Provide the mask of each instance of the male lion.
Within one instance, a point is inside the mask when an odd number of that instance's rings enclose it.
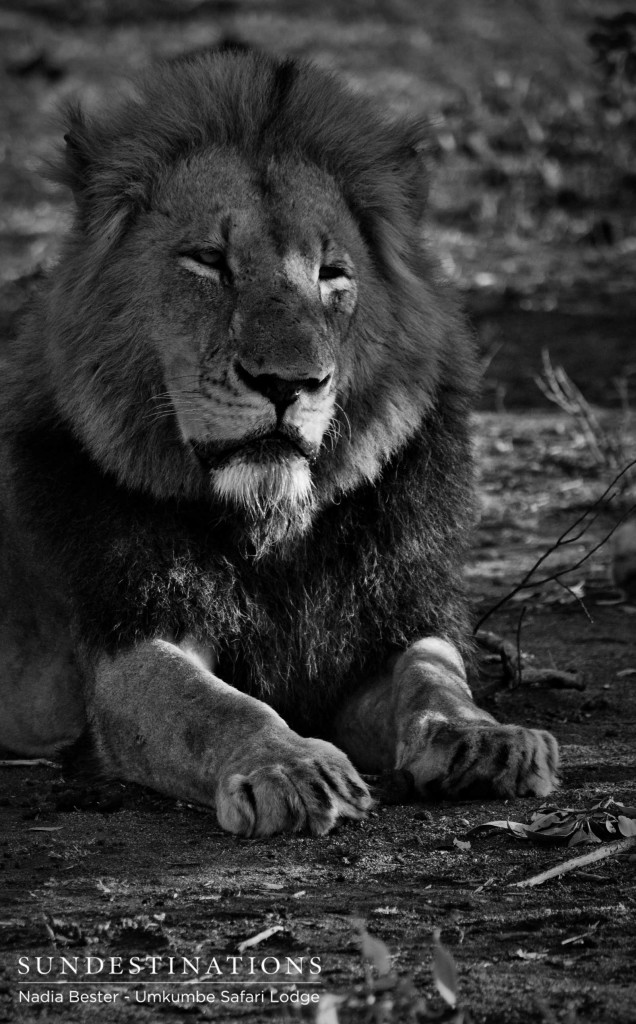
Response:
[[[113,112],[92,118],[70,111],[64,177],[73,190],[78,214],[61,256],[12,354],[3,402],[4,536],[1,744],[24,755],[47,755],[87,733],[101,771],[214,807],[223,828],[248,836],[305,828],[323,834],[340,818],[360,818],[371,803],[357,770],[408,769],[420,793],[548,794],[556,782],[557,746],[549,733],[498,724],[472,701],[462,658],[469,646],[461,578],[462,549],[471,512],[471,464],[467,417],[475,376],[471,342],[421,237],[425,198],[418,126],[390,121],[311,64],[227,51],[165,64],[147,74]]]

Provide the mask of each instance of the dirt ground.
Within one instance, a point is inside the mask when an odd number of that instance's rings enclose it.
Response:
[[[334,3],[202,3],[18,0],[0,5],[4,149],[0,153],[3,319],[23,300],[19,279],[52,260],[69,214],[65,196],[40,175],[58,134],[50,119],[60,101],[79,92],[90,105],[122,74],[156,57],[212,44],[229,35],[274,50],[309,55],[346,73],[353,85],[433,118],[435,177],[432,231],[448,272],[463,292],[480,340],[486,370],[483,409],[475,419],[481,517],[467,574],[476,620],[504,596],[558,536],[596,501],[634,446],[633,417],[636,220],[632,151],[621,130],[632,115],[628,99],[607,100],[586,45],[594,3],[522,4],[449,0]],[[636,1018],[636,859],[633,851],[527,889],[514,884],[593,847],[536,846],[498,834],[492,838],[465,837],[470,827],[494,819],[528,820],[540,801],[379,804],[366,820],[321,838],[281,837],[266,842],[237,840],[221,832],[212,813],[118,783],[91,789],[64,776],[59,765],[0,766],[0,1020],[179,1020],[186,1014],[212,1019],[359,1021],[431,1019],[444,1011],[431,968],[435,928],[458,968],[459,1022],[632,1023]],[[610,545],[604,545],[565,581],[527,589],[488,621],[487,627],[523,648],[525,669],[548,666],[581,674],[585,689],[536,688],[523,679],[513,688],[485,671],[477,685],[482,701],[501,719],[552,729],[562,745],[563,775],[559,806],[579,807],[609,796],[636,805],[636,607],[620,601],[609,579]],[[20,1001],[19,990],[43,995],[59,988],[20,984],[19,957],[156,957],[157,973],[90,985],[86,971],[62,991],[64,1002]],[[602,415],[597,454],[574,419],[545,410],[532,378],[546,344],[591,399],[622,410]],[[400,987],[387,983],[393,1002],[370,1001],[372,971],[362,961],[358,921],[387,946]],[[609,532],[630,499],[607,502],[581,539],[554,553],[549,566],[571,566]],[[219,962],[225,973],[190,985],[169,986],[169,958]],[[281,1003],[289,977],[274,972],[286,957],[305,958],[297,992],[321,997],[318,1005]],[[215,994],[215,1002],[151,1003],[150,992]],[[271,929],[271,935],[245,948],[235,976],[227,968],[241,943]],[[117,995],[116,1002],[69,1002],[71,989],[85,995]],[[265,993],[262,1002],[225,1002],[224,992]],[[395,781],[378,789],[385,801],[401,797]],[[310,957],[320,958],[320,973],[311,975]]]

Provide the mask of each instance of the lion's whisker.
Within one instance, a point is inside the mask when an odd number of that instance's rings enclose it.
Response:
[[[352,440],[352,429],[350,420],[346,412],[342,406],[336,401],[335,407],[341,414],[344,419],[345,424],[347,428],[348,438],[349,442],[353,441]]]
[[[342,435],[342,425],[336,420],[332,420],[325,434],[325,440],[328,444],[331,451],[333,451]]]

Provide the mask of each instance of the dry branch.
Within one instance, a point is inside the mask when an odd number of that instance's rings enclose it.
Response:
[[[554,689],[565,689],[582,691],[586,689],[585,682],[578,673],[569,672],[551,668],[542,668],[524,667],[523,672],[523,684]]]
[[[50,760],[41,758],[29,759],[17,759],[0,760],[0,767],[20,767],[43,766],[59,768],[59,764]]]
[[[477,644],[486,651],[499,657],[502,670],[502,683],[511,688],[523,684],[559,689],[585,690],[585,683],[579,674],[560,670],[550,667],[522,667],[522,653],[520,647],[520,637],[518,628],[516,646],[498,635],[488,631],[480,631],[476,636]]]
[[[573,418],[584,436],[588,447],[597,462],[615,469],[627,460],[627,456],[620,437],[607,431],[601,424],[590,404],[566,372],[562,366],[552,366],[548,350],[544,349],[542,353],[543,376],[535,376],[535,382],[546,398]]]
[[[595,502],[581,513],[540,556],[517,584],[481,616],[473,630],[474,635],[479,631],[487,620],[523,590],[533,589],[551,582],[560,583],[563,577],[577,570],[610,539],[618,528],[636,509],[636,503],[630,506],[607,533],[583,555],[572,564],[555,571],[538,579],[534,578],[537,571],[548,559],[552,554],[578,542],[589,530],[600,514],[600,507],[604,501],[611,502],[618,492],[611,493],[621,479],[636,466],[636,459],[633,459],[618,472]]]
[[[568,860],[557,866],[523,881],[509,884],[511,887],[522,888],[539,885],[552,878],[560,876],[566,873],[597,862],[608,857],[621,853],[632,847],[636,846],[636,837],[628,837],[599,847],[590,853]]]

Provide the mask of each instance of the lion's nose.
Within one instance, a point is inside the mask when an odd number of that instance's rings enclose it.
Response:
[[[250,389],[258,392],[271,401],[277,408],[281,407],[285,408],[296,400],[302,392],[313,393],[325,388],[331,379],[333,370],[320,378],[312,376],[290,379],[275,374],[267,373],[253,375],[238,362],[235,362],[235,370],[240,380]]]

